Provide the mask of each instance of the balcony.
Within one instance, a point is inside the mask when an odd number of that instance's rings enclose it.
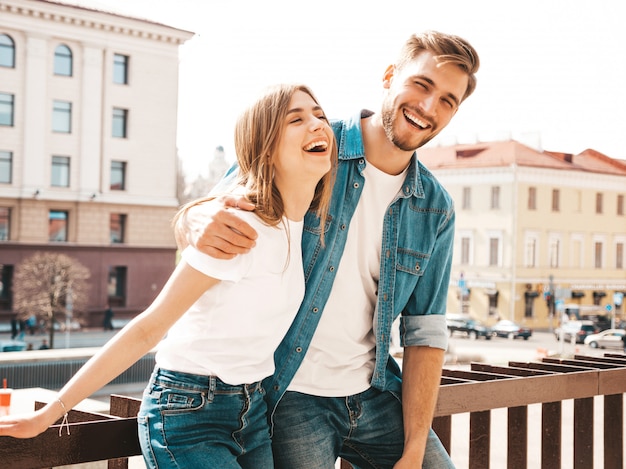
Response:
[[[626,355],[608,353],[600,357],[576,355],[570,358],[545,357],[535,362],[510,362],[506,367],[473,362],[469,370],[444,369],[433,426],[446,448],[457,462],[458,469],[525,468],[622,469],[624,460],[624,417],[623,396],[626,391]],[[128,457],[140,455],[135,418],[140,402],[136,399],[112,394],[109,413],[70,411],[70,434],[59,437],[59,423],[36,438],[25,440],[0,437],[0,459],[6,467],[31,469],[107,460],[109,468],[128,468]],[[341,461],[342,469],[350,468],[350,464]]]

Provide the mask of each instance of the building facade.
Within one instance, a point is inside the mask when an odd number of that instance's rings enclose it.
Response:
[[[0,0],[0,264],[1,268],[0,301],[0,321],[7,321],[12,311],[12,279],[15,266],[37,251],[61,252],[75,258],[91,270],[91,296],[87,314],[87,323],[96,323],[109,303],[119,317],[130,316],[144,309],[158,293],[174,267],[176,247],[170,222],[178,207],[177,192],[177,167],[178,49],[193,33],[152,22],[44,0]]]
[[[456,232],[452,274],[447,311],[467,313],[479,319],[494,323],[498,318],[509,319],[537,328],[549,329],[556,327],[564,312],[601,315],[618,322],[624,317],[623,295],[626,290],[626,207],[626,164],[592,150],[575,155],[535,150],[516,141],[505,141],[426,148],[419,150],[419,158],[440,180],[454,198],[456,210]]]

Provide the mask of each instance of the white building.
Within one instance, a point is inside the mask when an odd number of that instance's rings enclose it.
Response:
[[[448,300],[448,312],[464,311],[480,319],[494,320],[498,317],[512,319],[534,327],[544,328],[556,325],[559,311],[565,304],[574,303],[611,316],[615,310],[614,293],[626,293],[626,164],[590,149],[576,155],[536,150],[512,140],[419,149],[418,156],[450,192],[456,206],[456,232],[452,276]],[[624,308],[617,304],[617,318],[621,318]]]
[[[89,312],[96,318],[110,302],[118,312],[132,314],[145,308],[164,284],[175,263],[175,244],[170,222],[178,206],[176,187],[177,159],[178,49],[193,33],[144,20],[43,0],[0,0],[0,260],[3,286],[0,292],[0,321],[11,313],[10,285],[14,266],[35,251],[65,252],[90,268],[92,275],[92,302]]]

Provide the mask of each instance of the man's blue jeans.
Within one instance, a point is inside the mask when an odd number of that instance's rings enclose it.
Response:
[[[272,441],[276,469],[333,469],[338,456],[345,459],[358,469],[391,469],[401,456],[404,444],[404,435],[401,403],[391,392],[379,392],[373,387],[364,392],[353,396],[335,398],[319,397],[288,391],[280,401],[273,418],[274,426]],[[454,465],[435,433],[431,430],[427,444],[423,468],[434,469],[453,469]]]
[[[156,369],[145,392],[138,417],[140,442],[147,468],[169,468],[271,469],[273,464],[266,404],[264,398],[265,393],[260,383],[233,386],[224,383],[214,376],[206,376]]]

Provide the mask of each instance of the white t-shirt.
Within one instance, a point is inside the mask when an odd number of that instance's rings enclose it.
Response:
[[[207,275],[222,280],[208,291],[175,323],[159,346],[156,361],[159,367],[170,370],[203,375],[214,375],[230,385],[256,382],[272,374],[274,370],[273,354],[296,315],[304,294],[304,280],[301,251],[302,221],[296,222],[284,219],[287,230],[283,224],[272,227],[265,225],[253,213],[240,211],[241,218],[252,226],[258,234],[255,248],[230,260],[215,259],[191,247],[185,248],[181,257],[192,267]]]
[[[350,224],[345,247],[331,292],[306,355],[288,389],[317,396],[332,397],[346,396],[362,392],[369,387],[375,361],[374,312],[377,301],[377,291],[379,276],[383,221],[385,212],[402,187],[406,171],[397,176],[386,174],[369,163],[364,169],[365,185]]]

